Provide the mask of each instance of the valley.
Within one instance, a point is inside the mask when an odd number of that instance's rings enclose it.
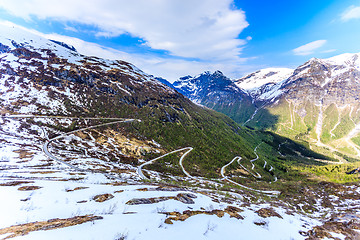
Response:
[[[69,45],[52,41],[21,29],[0,26],[0,34],[0,122],[0,210],[3,216],[0,220],[0,238],[5,239],[185,239],[204,239],[235,238],[232,229],[239,229],[245,239],[299,239],[344,238],[355,239],[359,237],[360,224],[357,220],[360,211],[358,174],[345,174],[357,168],[359,123],[358,108],[350,96],[342,105],[332,104],[333,98],[310,101],[312,88],[296,90],[294,84],[313,84],[315,77],[303,83],[288,69],[280,69],[280,80],[271,73],[274,69],[259,72],[256,77],[273,76],[271,82],[263,81],[252,86],[251,94],[218,71],[212,74],[207,72],[197,77],[186,77],[177,83],[166,85],[129,63],[118,60],[114,61],[82,55]],[[327,91],[334,91],[334,83],[320,76],[323,81],[318,83],[323,87],[333,85]],[[311,59],[308,74],[319,67],[317,61]],[[299,75],[307,65],[295,70]]]
[[[190,83],[181,78],[173,84],[174,89],[178,89],[191,99],[203,105],[226,114],[238,123],[249,128],[273,132],[279,135],[284,136],[307,146],[311,149],[332,159],[332,163],[344,164],[352,168],[352,163],[359,161],[359,147],[357,143],[358,110],[358,94],[360,89],[359,80],[359,54],[344,54],[327,59],[312,59],[295,69],[275,68],[262,69],[237,80],[232,81],[217,72],[201,74],[192,78],[193,89],[198,89],[197,92],[203,92],[201,96],[184,90]],[[243,97],[236,99],[229,97],[236,88],[243,93]],[[216,79],[212,84],[201,84],[203,78]],[[211,95],[220,95],[216,100],[208,100],[208,97],[201,97]],[[251,108],[246,101],[252,101]],[[320,162],[330,162],[327,160],[320,160]]]

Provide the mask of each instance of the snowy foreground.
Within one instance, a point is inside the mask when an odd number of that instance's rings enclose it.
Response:
[[[215,192],[198,191],[182,188],[176,188],[162,185],[144,184],[137,180],[136,171],[130,169],[126,174],[116,177],[108,174],[96,173],[92,171],[79,171],[61,163],[49,159],[42,150],[43,145],[46,138],[45,132],[35,125],[29,129],[21,128],[21,121],[16,119],[0,119],[1,123],[0,136],[0,213],[0,239],[25,239],[132,239],[271,239],[305,239],[299,231],[306,232],[322,222],[297,213],[289,211],[281,207],[275,207],[268,204],[251,204],[242,199],[231,199]],[[9,227],[19,225],[22,231],[5,232]],[[25,223],[39,222],[27,230],[23,230]],[[73,223],[75,217],[83,217],[88,219],[82,222]],[[271,209],[272,215],[262,214],[260,209]],[[235,214],[228,213],[229,206],[234,206]],[[342,234],[330,233],[335,237],[344,238]],[[67,224],[56,223],[54,219],[59,219]],[[187,217],[181,216],[184,212],[192,215]]]

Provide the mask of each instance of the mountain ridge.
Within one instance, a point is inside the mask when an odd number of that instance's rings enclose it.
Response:
[[[201,95],[191,94],[184,92],[190,99],[221,112],[229,116],[238,123],[254,128],[271,130],[281,135],[293,138],[300,138],[310,142],[315,142],[320,145],[330,143],[329,147],[345,153],[342,149],[334,146],[340,143],[352,149],[346,153],[360,158],[360,150],[358,145],[353,143],[358,138],[359,110],[360,80],[360,53],[346,53],[326,59],[313,58],[294,69],[284,69],[270,68],[257,71],[237,80],[233,80],[228,86],[237,86],[239,91],[243,91],[249,98],[251,105],[240,105],[242,101],[226,96],[231,95],[231,91],[226,91],[227,87],[223,87],[224,93],[214,100],[201,97],[211,93],[206,91]],[[186,88],[186,82],[180,78],[175,88],[181,90]],[[209,90],[205,84],[201,89]],[[327,112],[334,111],[333,115]],[[335,109],[330,111],[332,105]],[[240,89],[242,85],[245,89]],[[233,107],[239,105],[241,107]]]

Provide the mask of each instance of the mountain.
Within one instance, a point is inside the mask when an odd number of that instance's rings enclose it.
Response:
[[[94,133],[90,136],[80,134],[70,141],[83,146],[85,140],[95,138],[97,142],[101,143],[110,138],[106,144],[112,157],[98,151],[92,152],[92,157],[101,159],[127,162],[134,167],[138,165],[142,159],[149,159],[159,154],[191,146],[194,150],[186,157],[190,174],[207,177],[220,175],[219,169],[238,154],[247,159],[254,158],[254,149],[259,142],[267,140],[272,152],[277,152],[277,145],[270,140],[278,137],[247,129],[240,126],[224,115],[194,103],[178,92],[160,82],[154,77],[143,72],[132,64],[119,60],[114,61],[81,55],[68,45],[46,39],[21,29],[2,26],[0,30],[1,55],[0,60],[0,113],[4,116],[24,116],[24,125],[31,131],[32,124],[40,128],[44,125],[50,138],[64,132],[68,132],[91,125],[97,125],[122,118],[140,120],[122,125],[106,125],[104,134]],[[219,71],[213,74],[207,73],[196,78],[188,79],[190,82],[199,83],[205,78],[210,77],[208,90],[213,88],[217,93],[203,95],[205,99],[201,103],[216,99],[229,98],[224,102],[218,102],[218,107],[223,107],[235,100],[241,100],[241,104],[251,104],[250,98]],[[148,167],[159,172],[170,172],[174,175],[184,176],[177,163],[173,162],[170,168],[156,163]],[[272,179],[272,174],[265,171],[267,177],[261,180]],[[299,146],[309,156],[315,154]],[[278,156],[274,154],[269,161],[276,161]],[[64,148],[67,144],[59,142],[59,148]],[[197,91],[204,92],[199,86]],[[224,95],[228,90],[232,94]],[[112,142],[116,142],[116,147],[112,146]],[[55,119],[67,119],[62,121]]]
[[[163,78],[159,77],[154,77],[154,79],[158,80],[158,81],[167,86],[173,89],[174,89],[174,87],[172,83],[171,83],[167,80]]]
[[[327,148],[330,155],[337,151],[356,157],[360,157],[359,140],[359,135],[360,112],[359,105],[360,83],[360,67],[359,54],[345,54],[327,59],[312,59],[295,69],[291,76],[284,80],[268,88],[264,92],[260,92],[254,98],[259,107],[256,115],[247,124],[253,127],[263,127],[272,128],[276,133],[293,138],[302,139],[320,146]],[[269,115],[274,116],[269,118],[264,118],[264,114]]]
[[[222,75],[221,78],[215,78],[209,73],[194,78],[186,77],[177,81],[174,87],[180,90],[192,100],[226,114],[238,123],[253,128],[272,131],[280,135],[307,142],[313,144],[313,148],[336,158],[343,154],[353,157],[360,157],[360,111],[359,107],[360,81],[360,65],[359,54],[344,54],[327,59],[312,59],[295,69],[279,68],[271,68],[263,69],[233,81]],[[206,96],[217,96],[213,99]],[[228,79],[223,81],[217,79]]]
[[[215,71],[214,73],[206,72],[194,77],[188,76],[182,77],[173,83],[173,87],[191,100],[196,103],[226,114],[236,121],[241,122],[246,120],[252,113],[255,109],[251,102],[251,98],[248,93],[243,90],[238,88],[233,81],[228,78],[220,71]]]
[[[260,93],[265,93],[269,88],[278,83],[290,77],[293,72],[293,69],[285,68],[266,68],[247,75],[244,77],[234,81],[234,82],[239,88],[244,90],[249,93],[249,95],[254,99],[258,98],[256,97],[263,94]]]
[[[254,104],[252,96],[218,71],[181,79],[175,86],[183,86],[176,92],[166,80],[148,75],[130,63],[118,60],[114,61],[82,55],[73,47],[65,43],[49,40],[16,27],[0,25],[0,194],[7,197],[0,198],[0,235],[6,239],[16,237],[32,239],[136,239],[201,238],[218,239],[225,236],[230,239],[242,232],[248,239],[280,238],[331,237],[330,230],[342,238],[356,239],[360,235],[352,229],[359,227],[355,217],[359,195],[358,186],[330,183],[336,181],[351,182],[358,178],[357,172],[347,176],[348,169],[334,164],[334,159],[310,150],[307,145],[270,132],[254,130],[241,126],[226,116],[201,105],[222,109],[231,106],[234,110],[246,108],[251,114],[260,107]],[[291,91],[281,84],[278,98]],[[199,104],[195,104],[180,93],[187,94]],[[268,82],[274,86],[284,82]],[[279,232],[279,226],[287,228]],[[238,231],[229,231],[229,226]],[[249,116],[242,116],[242,122]],[[355,165],[346,165],[355,169]]]

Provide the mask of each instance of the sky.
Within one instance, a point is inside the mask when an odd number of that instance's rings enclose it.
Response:
[[[248,73],[267,67],[282,67],[295,68],[313,57],[326,58],[347,52],[354,53],[360,52],[360,0],[304,0],[300,1],[236,0],[78,0],[0,0],[0,21],[7,22],[25,27],[48,38],[62,41],[72,45],[81,53],[111,59],[121,59],[132,63],[147,73],[164,78],[172,82],[185,75],[196,75],[202,72],[219,70],[232,79],[237,79]]]

